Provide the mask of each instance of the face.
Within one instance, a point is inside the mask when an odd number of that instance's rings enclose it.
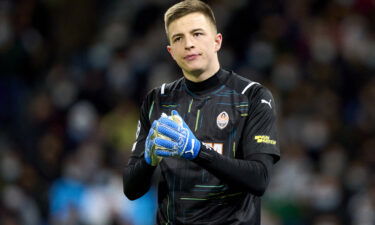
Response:
[[[168,37],[170,41],[170,45],[166,47],[172,57],[183,71],[184,75],[191,76],[196,78],[204,74],[213,74],[220,68],[219,64],[217,54],[221,46],[222,38],[221,34],[218,34],[212,23],[202,13],[191,13],[172,22],[168,28]]]

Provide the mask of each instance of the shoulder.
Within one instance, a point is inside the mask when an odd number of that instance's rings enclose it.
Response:
[[[231,73],[228,80],[227,79],[226,85],[230,88],[235,90],[239,94],[247,96],[250,100],[254,98],[257,98],[272,95],[268,88],[264,86],[260,83],[256,81],[246,78],[234,72],[229,72]]]
[[[152,89],[148,94],[149,95],[153,95],[153,97],[169,95],[170,94],[177,90],[181,90],[182,85],[183,77],[181,78],[169,83],[164,83],[161,85]]]
[[[183,78],[181,78],[179,79],[169,83],[163,83],[162,85],[155,87],[148,92],[145,98],[146,98],[146,102],[148,100],[154,100],[159,97],[162,96],[168,95],[172,93],[176,90],[180,90],[182,85],[182,82]]]

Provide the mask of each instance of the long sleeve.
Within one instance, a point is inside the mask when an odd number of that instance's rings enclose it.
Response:
[[[236,187],[240,187],[250,192],[255,195],[259,196],[263,195],[270,180],[270,174],[274,160],[271,155],[262,153],[251,155],[247,160],[229,158],[222,155],[203,145],[198,156],[194,161],[200,166],[225,181],[230,185],[235,185]]]
[[[151,185],[152,176],[156,167],[148,165],[144,159],[140,158],[141,159],[130,159],[129,164],[125,167],[123,175],[123,185],[124,193],[129,200],[134,200],[140,197],[148,191]]]
[[[141,107],[141,112],[137,130],[136,135],[136,140],[133,146],[132,153],[128,162],[128,163],[123,172],[123,190],[125,195],[131,200],[139,198],[149,190],[151,183],[153,173],[156,167],[151,166],[147,164],[144,158],[144,153],[145,141],[147,137],[150,127],[149,115],[152,113],[154,101],[153,102],[154,89],[146,97]]]
[[[194,161],[200,166],[230,184],[248,191],[253,194],[259,196],[263,195],[269,182],[271,170],[274,163],[278,161],[280,157],[279,150],[277,146],[276,117],[276,113],[275,106],[272,94],[265,87],[258,86],[251,89],[248,94],[250,99],[249,116],[244,127],[240,143],[241,154],[241,158],[232,158],[220,154],[206,146],[202,145],[199,155]]]

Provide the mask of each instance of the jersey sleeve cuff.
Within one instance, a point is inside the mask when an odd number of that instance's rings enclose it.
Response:
[[[198,162],[196,163],[203,162],[212,162],[214,160],[215,156],[213,153],[215,151],[213,151],[202,144],[198,155],[193,161]]]

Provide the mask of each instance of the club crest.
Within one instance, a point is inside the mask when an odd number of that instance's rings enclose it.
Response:
[[[220,129],[224,129],[228,124],[229,120],[229,115],[227,114],[228,113],[224,111],[220,113],[217,117],[217,125]]]

